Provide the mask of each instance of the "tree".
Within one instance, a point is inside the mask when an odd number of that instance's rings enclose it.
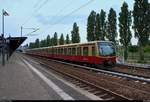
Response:
[[[72,43],[79,43],[80,41],[79,30],[79,26],[78,28],[77,23],[74,23],[73,26],[73,30],[71,31],[72,37]]]
[[[66,44],[70,44],[70,39],[68,34],[67,33],[66,40]]]
[[[62,33],[59,40],[59,44],[61,45],[64,45],[64,37]]]
[[[98,39],[103,40],[105,40],[106,32],[106,19],[105,21],[106,17],[106,12],[103,11],[105,10],[101,10],[100,15],[100,38]]]
[[[107,27],[107,31],[108,35],[107,35],[109,40],[115,43],[116,43],[117,31],[117,24],[116,13],[114,9],[112,7],[109,11],[108,18]]]
[[[96,22],[95,35],[95,40],[100,40],[101,27],[100,16],[100,14],[97,14],[96,17]]]
[[[131,11],[128,10],[128,4],[125,2],[124,2],[121,8],[121,12],[119,14],[119,24],[120,30],[119,28],[120,36],[120,43],[123,44],[124,50],[124,59],[127,60],[128,56],[128,47],[131,42],[132,35],[131,32],[130,27],[132,22],[131,17]]]
[[[40,43],[40,47],[47,47],[47,43],[45,38],[44,40],[41,40]]]
[[[40,47],[40,43],[39,39],[37,39],[36,38],[35,43],[34,47],[36,48],[39,48]]]
[[[54,42],[53,44],[54,40],[54,37],[52,37],[51,40],[51,46],[54,46]]]
[[[35,44],[36,43],[33,42],[29,43],[29,48],[35,48]]]
[[[143,47],[147,45],[149,41],[150,33],[150,3],[149,5],[148,0],[135,0],[133,14],[133,20],[134,18],[133,25],[134,30],[135,34],[135,37],[138,38],[139,50],[140,56],[140,60],[144,60],[144,54]]]
[[[87,25],[87,40],[90,41],[94,41],[95,39],[95,35],[96,37],[95,33],[96,21],[96,12],[94,11],[92,11],[89,16],[88,18]]]
[[[51,46],[51,40],[50,35],[48,35],[46,40],[47,44],[47,46]]]
[[[27,48],[30,46],[27,44],[22,47]]]
[[[57,32],[54,33],[53,41],[53,45],[58,45],[58,39]]]

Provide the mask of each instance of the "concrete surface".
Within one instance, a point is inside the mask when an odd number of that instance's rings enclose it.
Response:
[[[63,98],[51,87],[47,84],[35,73],[29,67],[23,60],[23,59],[20,55],[15,53],[9,60],[6,64],[7,65],[3,66],[0,63],[0,100],[40,100],[63,100]],[[77,91],[56,78],[52,75],[49,74],[51,73],[45,73],[47,72],[43,71],[42,66],[39,65],[35,63],[31,62],[31,59],[29,59],[25,61],[27,61],[42,74],[48,79],[50,80],[67,94],[74,98],[72,99],[79,100],[89,100],[91,99],[82,94]],[[96,97],[95,99],[97,99]]]
[[[62,99],[59,96],[55,95],[53,95],[53,89],[50,95],[47,90],[40,84],[39,80],[37,80],[33,74],[23,62],[14,54],[9,60],[9,62],[7,62],[5,66],[1,66],[0,64],[0,99],[6,99],[23,100],[51,100]]]

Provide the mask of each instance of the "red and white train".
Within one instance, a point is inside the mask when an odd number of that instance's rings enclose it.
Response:
[[[116,61],[116,48],[113,42],[107,41],[92,41],[94,42],[83,43],[79,43],[63,45],[54,46],[39,48],[31,49],[27,49],[26,52],[27,54],[34,55],[42,57],[51,58],[60,60],[64,60],[74,62],[85,63],[95,65],[115,65]]]

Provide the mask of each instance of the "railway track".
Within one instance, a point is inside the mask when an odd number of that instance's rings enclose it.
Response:
[[[114,69],[106,69],[108,70],[99,69],[92,67],[94,68],[90,67],[81,65],[69,63],[61,61],[50,59],[50,60],[61,63],[68,65],[71,65],[79,68],[83,68],[89,70],[91,70],[97,72],[106,73],[114,75],[121,77],[124,77],[136,80],[143,81],[141,82],[146,82],[150,83],[150,69],[141,68],[137,67],[137,69],[135,67],[133,68],[132,69],[130,65],[130,67],[128,66],[125,67],[125,65],[121,65],[113,68]],[[141,71],[136,72],[135,70],[139,70]],[[124,69],[130,69],[125,71],[124,70]],[[121,70],[118,70],[119,69]]]
[[[123,73],[127,73],[139,76],[144,77],[150,78],[150,69],[147,65],[147,67],[141,66],[127,65],[120,65],[118,64],[117,66],[113,68],[113,71],[122,72]]]
[[[64,77],[69,81],[75,85],[85,90],[86,90],[91,93],[99,97],[104,100],[113,100],[111,99],[116,100],[133,100],[131,99],[126,97],[113,92],[107,89],[94,84],[93,83],[83,79],[83,78],[78,77],[71,73],[64,71],[60,70],[56,70],[54,66],[52,66],[49,64],[48,63],[50,62],[44,61],[44,62],[38,59],[34,59],[38,62],[39,62],[39,63],[47,68],[51,68],[53,70],[57,72],[54,72],[60,74],[58,75],[62,74],[60,75]],[[24,58],[26,59],[25,56]],[[46,70],[45,72],[47,73]]]
[[[120,71],[112,70],[108,70],[98,69],[90,67],[80,65],[76,64],[69,63],[65,62],[52,59],[49,59],[43,58],[47,60],[56,62],[61,63],[66,65],[70,65],[75,67],[76,68],[80,68],[90,70],[96,72],[104,73],[105,74],[109,74],[120,77],[123,77],[135,80],[137,81],[137,80],[142,82],[146,82],[150,83],[150,77],[149,77],[142,75],[141,75],[130,73]],[[117,67],[116,67],[114,68],[119,68]]]
[[[101,72],[97,70],[99,69],[93,69],[91,68],[87,70],[83,69],[79,69],[78,67],[84,67],[86,66],[82,66],[70,64],[58,61],[49,61],[45,59],[46,60],[40,59],[38,59],[38,62],[45,66],[49,67],[58,72],[64,74],[62,75],[66,75],[69,77],[73,77],[71,78],[75,80],[74,83],[78,82],[76,83],[82,86],[80,87],[85,87],[85,89],[92,89],[88,91],[93,91],[97,96],[97,94],[101,96],[101,92],[104,93],[106,92],[100,90],[100,88],[105,89],[106,89],[105,91],[112,93],[116,93],[116,94],[117,96],[112,96],[113,95],[108,94],[108,96],[111,95],[108,98],[106,93],[102,98],[104,97],[104,100],[106,96],[106,99],[121,99],[117,97],[119,94],[120,95],[126,99],[150,99],[150,92],[149,94],[150,89],[149,89],[150,87],[148,83],[147,85],[144,81],[144,85],[143,83],[141,84],[136,78],[136,81],[131,80],[128,76],[128,78],[124,76],[124,77],[121,78],[120,76],[112,74],[113,73]],[[93,89],[88,87],[90,86],[91,88],[91,86],[95,89],[91,90]],[[92,70],[92,72],[90,71],[88,70]],[[94,73],[97,72],[99,73]],[[91,84],[93,85],[88,85]],[[88,68],[87,66],[86,68]],[[118,82],[115,82],[116,81]],[[95,85],[97,86],[94,86]],[[101,91],[98,91],[99,90]]]
[[[124,67],[133,68],[145,69],[149,69],[150,71],[150,65],[148,64],[135,64],[131,63],[133,64],[118,64],[119,67],[123,67],[124,65]]]

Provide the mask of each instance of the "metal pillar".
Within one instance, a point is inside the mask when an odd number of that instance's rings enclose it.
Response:
[[[5,47],[4,34],[4,13],[3,15],[4,11],[3,9],[2,12],[2,45],[3,43],[2,52],[2,64],[4,67],[5,63],[5,48],[4,45]]]
[[[23,27],[21,25],[21,36],[22,38],[22,33]]]

